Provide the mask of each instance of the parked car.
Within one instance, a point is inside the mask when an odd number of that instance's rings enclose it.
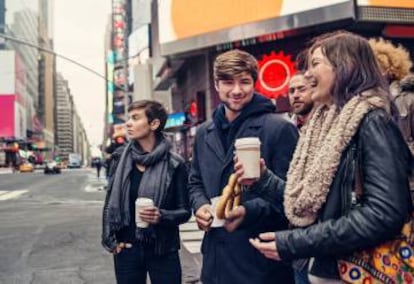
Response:
[[[61,172],[61,167],[54,161],[50,161],[46,163],[44,170],[44,174],[60,174]]]
[[[20,172],[33,172],[34,170],[34,168],[33,164],[30,163],[26,161],[22,163],[21,163],[18,168]]]
[[[81,168],[81,158],[80,154],[74,153],[70,153],[68,157],[69,161],[68,165],[67,167],[71,169],[74,168]]]

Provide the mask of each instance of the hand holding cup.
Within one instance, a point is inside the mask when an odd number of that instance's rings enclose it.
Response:
[[[256,181],[260,176],[260,147],[261,143],[259,138],[255,137],[245,137],[243,138],[236,139],[235,144],[235,153],[237,157],[237,162],[239,162],[242,167],[243,171],[238,171],[238,182],[243,185],[250,185]]]
[[[259,178],[255,178],[249,179],[244,178],[244,174],[245,170],[243,164],[241,163],[236,155],[234,158],[234,173],[237,177],[237,180],[239,184],[249,186],[256,182],[260,177]],[[260,158],[260,176],[262,176],[266,170],[267,168],[265,162],[263,158]]]
[[[137,227],[142,228],[146,228],[150,224],[154,224],[159,222],[160,216],[161,216],[158,208],[154,206],[153,200],[148,198],[140,197],[136,199],[136,205],[135,209],[136,213],[135,215],[136,219],[136,223]]]
[[[154,206],[150,206],[152,207],[146,207],[139,210],[139,216],[141,220],[150,224],[156,224],[159,222],[161,215],[161,214],[158,208]]]

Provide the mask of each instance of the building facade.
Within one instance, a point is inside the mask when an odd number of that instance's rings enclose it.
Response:
[[[54,54],[48,51],[53,51],[53,8],[52,1],[46,0],[39,0],[39,34],[38,45],[44,50],[39,50],[38,60],[39,66],[38,82],[39,104],[37,111],[40,120],[44,127],[42,132],[45,146],[52,151],[48,151],[48,159],[52,158],[54,148],[55,111],[55,85],[56,63]]]
[[[68,83],[60,73],[57,73],[56,88],[56,118],[55,139],[55,143],[58,147],[59,151],[58,154],[63,160],[67,160],[70,153],[74,153],[74,113],[73,100],[70,89]]]

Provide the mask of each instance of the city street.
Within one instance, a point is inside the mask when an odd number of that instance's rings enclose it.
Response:
[[[103,190],[104,180],[98,180],[93,169],[65,170],[59,175],[44,175],[42,171],[38,170],[33,173],[9,173],[1,169],[0,174],[0,222],[1,226],[0,245],[0,283],[36,284],[61,283],[115,283],[112,258],[100,245],[101,219],[101,214],[105,191]],[[196,225],[192,222],[182,225],[182,236],[184,243],[181,250],[183,273],[183,283],[197,283],[199,276],[200,262],[199,245],[202,234],[196,230]]]

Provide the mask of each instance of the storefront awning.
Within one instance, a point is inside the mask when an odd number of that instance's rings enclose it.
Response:
[[[157,91],[162,91],[167,90],[174,84],[175,80],[175,76],[178,71],[182,66],[184,64],[184,60],[167,60],[162,66],[157,74],[157,76],[154,81],[154,90]]]

